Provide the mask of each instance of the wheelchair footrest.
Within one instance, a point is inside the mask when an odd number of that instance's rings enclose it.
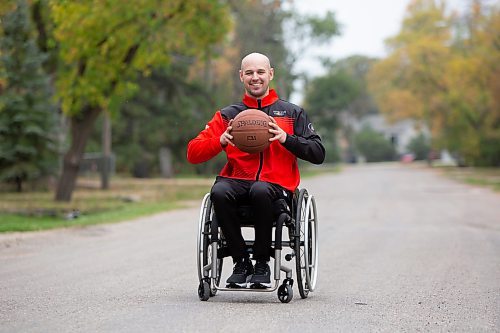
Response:
[[[247,287],[238,285],[239,284],[234,283],[230,283],[226,285],[226,288],[237,289],[247,289]]]
[[[262,284],[258,283],[255,283],[250,286],[250,289],[266,289],[270,288],[270,286],[266,286]]]

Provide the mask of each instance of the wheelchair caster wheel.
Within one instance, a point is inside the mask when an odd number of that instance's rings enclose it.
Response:
[[[288,303],[292,300],[293,296],[293,291],[291,286],[287,284],[282,284],[278,289],[278,296],[279,300],[283,303]]]
[[[198,295],[200,300],[203,301],[207,301],[210,297],[210,286],[208,282],[206,281],[200,281],[200,283],[198,289]]]

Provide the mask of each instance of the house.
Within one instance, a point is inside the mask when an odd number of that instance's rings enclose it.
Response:
[[[429,135],[429,131],[423,126],[415,120],[409,119],[398,121],[390,124],[382,114],[370,114],[358,119],[358,118],[345,112],[341,114],[342,129],[340,132],[339,145],[343,153],[343,159],[347,162],[352,162],[358,159],[353,156],[352,140],[353,136],[367,126],[377,132],[382,133],[393,145],[399,157],[409,153],[408,146],[411,140],[422,133]]]

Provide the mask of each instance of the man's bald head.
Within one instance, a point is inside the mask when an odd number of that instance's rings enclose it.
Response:
[[[270,61],[268,57],[263,54],[259,53],[250,53],[242,59],[241,64],[241,69],[243,70],[248,64],[252,64],[257,63],[263,65],[265,65],[267,69],[270,69],[271,67]]]

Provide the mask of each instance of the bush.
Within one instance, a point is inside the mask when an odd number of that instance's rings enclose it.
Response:
[[[431,148],[429,139],[422,133],[421,133],[410,141],[407,147],[408,151],[414,154],[415,158],[415,160],[426,160],[429,155]]]
[[[355,135],[355,144],[356,148],[360,154],[364,156],[367,162],[393,161],[396,154],[394,147],[389,140],[384,137],[384,135],[376,131],[369,127],[365,127]]]

